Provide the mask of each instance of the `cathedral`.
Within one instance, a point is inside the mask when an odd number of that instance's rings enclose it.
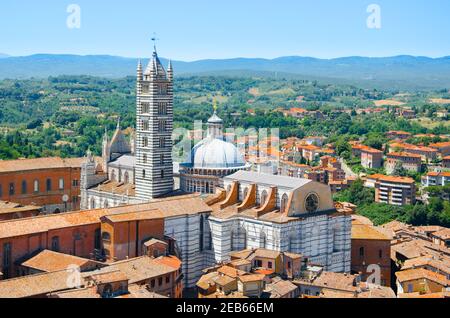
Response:
[[[102,164],[98,165],[92,155],[88,154],[86,162],[82,165],[81,178],[81,209],[89,209],[111,207],[123,205],[147,202],[155,198],[164,196],[173,192],[174,188],[172,153],[173,107],[173,69],[170,62],[166,72],[159,59],[155,48],[152,58],[144,72],[140,61],[137,68],[136,129],[135,137],[128,141],[122,132],[119,123],[111,141],[106,133],[103,141]]]
[[[229,260],[231,252],[246,249],[261,248],[302,254],[316,264],[324,266],[326,271],[349,272],[351,251],[351,214],[355,211],[333,202],[330,188],[326,185],[304,179],[270,175],[247,171],[249,167],[233,144],[226,142],[223,137],[223,122],[215,112],[209,120],[207,137],[194,147],[185,162],[180,165],[180,185],[183,192],[194,192],[198,194],[188,195],[174,192],[174,172],[172,158],[173,102],[173,69],[170,63],[166,72],[155,51],[145,72],[140,62],[137,69],[137,127],[135,136],[128,138],[121,132],[120,123],[110,141],[105,132],[101,162],[90,153],[82,166],[81,179],[81,206],[84,210],[122,206],[139,209],[147,205],[157,207],[163,215],[165,236],[175,241],[182,263],[184,284],[186,288],[194,287],[204,269]]]

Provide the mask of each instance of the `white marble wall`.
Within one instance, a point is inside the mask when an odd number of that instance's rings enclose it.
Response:
[[[223,220],[212,217],[209,219],[211,226],[213,241],[213,249],[216,262],[228,261],[232,246],[237,250],[247,248],[265,248],[285,252],[300,253],[310,258],[312,262],[324,266],[326,270],[341,272],[350,272],[351,240],[351,220],[350,216],[334,217],[322,215],[283,224],[270,223],[243,218],[237,218],[229,220]],[[232,237],[231,232],[240,234]],[[241,235],[243,228],[245,234]]]

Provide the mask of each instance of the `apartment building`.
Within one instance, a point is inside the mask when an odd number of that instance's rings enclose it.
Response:
[[[450,155],[450,142],[439,142],[441,143],[430,144],[429,147],[430,147],[437,150],[443,158]]]
[[[411,137],[411,134],[407,132],[403,131],[390,131],[386,133],[386,137],[390,139],[398,139],[405,140]]]
[[[389,151],[394,152],[405,152],[413,154],[416,154],[421,156],[423,161],[432,161],[437,159],[438,154],[438,150],[434,148],[422,146],[418,146],[410,144],[399,142],[394,142],[389,144]]]
[[[400,206],[411,204],[415,204],[416,200],[416,188],[415,181],[411,178],[401,177],[397,177],[381,175],[376,175],[372,176],[368,176],[366,180],[366,186],[369,187],[373,186],[375,189],[375,202],[379,203],[383,203]]]
[[[371,169],[372,168],[377,169],[382,167],[383,156],[383,152],[379,150],[370,147],[362,146],[361,147],[361,165],[365,168]]]
[[[444,186],[448,184],[450,184],[450,172],[431,172],[424,176],[422,178],[422,184],[424,187],[437,186]]]
[[[387,155],[386,168],[386,172],[390,175],[394,173],[396,167],[400,163],[403,168],[404,169],[411,172],[416,172],[416,173],[421,171],[422,163],[422,159],[421,155],[404,152],[392,152]]]

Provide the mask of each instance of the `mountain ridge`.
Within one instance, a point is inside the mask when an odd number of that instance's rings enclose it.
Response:
[[[325,59],[303,56],[285,56],[272,59],[256,58],[207,59],[187,62],[183,61],[173,61],[174,68],[177,76],[221,72],[240,71],[245,77],[245,71],[253,72],[272,73],[276,77],[276,73],[291,74],[297,77],[303,76],[346,80],[366,86],[375,82],[380,83],[384,81],[397,83],[399,87],[414,87],[418,89],[438,89],[450,87],[450,56],[435,58],[423,56],[399,55],[390,57],[372,57],[354,56]],[[110,55],[41,54],[18,57],[12,56],[0,58],[0,79],[10,78],[12,79],[43,78],[51,76],[68,75],[85,75],[116,78],[135,75],[138,58],[133,58]],[[167,58],[160,58],[163,64],[168,64]],[[146,62],[150,58],[141,58]]]

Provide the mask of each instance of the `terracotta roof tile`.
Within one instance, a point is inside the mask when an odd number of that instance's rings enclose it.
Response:
[[[84,266],[95,262],[91,260],[82,258],[76,256],[54,252],[55,251],[45,250],[35,256],[22,263],[21,265],[30,268],[45,272],[51,272],[63,270],[67,270],[71,266],[75,265],[81,268]]]
[[[0,173],[4,173],[22,171],[26,171],[47,169],[68,168],[81,168],[82,164],[86,158],[71,158],[65,159],[57,157],[52,157],[48,158],[26,159],[13,160],[9,160],[5,161],[0,160]]]
[[[400,283],[421,279],[426,279],[437,283],[445,287],[449,286],[449,280],[447,280],[445,276],[422,268],[418,268],[420,269],[411,269],[403,271],[396,272],[395,274]]]

